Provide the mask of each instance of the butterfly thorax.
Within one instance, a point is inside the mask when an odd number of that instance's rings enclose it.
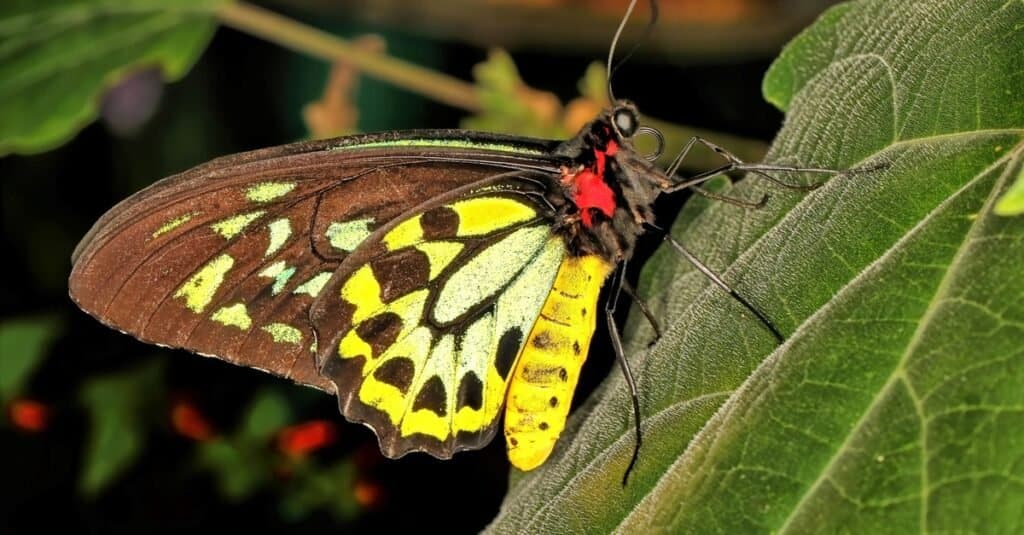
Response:
[[[576,137],[564,143],[556,152],[568,157],[569,162],[561,167],[560,182],[564,199],[560,207],[561,223],[558,228],[566,238],[571,252],[580,255],[598,255],[613,264],[631,257],[638,236],[644,232],[644,225],[655,223],[651,204],[669,182],[662,171],[642,157],[633,149],[631,136],[636,130],[637,117],[635,108],[627,102],[619,102],[581,130]]]

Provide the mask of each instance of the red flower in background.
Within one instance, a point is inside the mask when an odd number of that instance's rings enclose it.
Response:
[[[171,410],[171,423],[175,431],[184,436],[197,441],[206,441],[212,439],[215,435],[212,426],[194,403],[184,399],[180,399],[173,402]]]
[[[12,423],[21,430],[34,433],[40,432],[46,429],[50,420],[50,408],[46,405],[38,401],[27,399],[20,399],[12,402],[9,408],[9,416]]]
[[[373,481],[361,479],[357,481],[353,490],[353,497],[358,504],[365,509],[375,509],[382,505],[384,498],[384,491],[381,485]]]
[[[283,428],[277,435],[277,448],[283,453],[290,456],[303,456],[334,443],[337,437],[337,430],[334,423],[326,420],[315,420]]]

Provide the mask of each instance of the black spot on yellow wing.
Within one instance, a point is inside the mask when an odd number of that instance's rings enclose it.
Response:
[[[577,356],[581,356],[581,348],[578,340],[577,340],[573,342],[573,346],[572,346],[574,354]]]
[[[549,347],[551,343],[550,337],[547,332],[543,332],[538,335],[534,337],[531,343],[535,347],[539,349],[543,349]]]
[[[429,282],[430,264],[428,256],[424,253],[414,248],[405,248],[395,253],[387,255],[370,263],[374,277],[381,286],[380,297],[383,303],[388,303],[397,298],[422,288]]]
[[[559,401],[557,397],[556,396],[552,396],[549,401],[549,406],[553,408],[557,407],[559,403]]]
[[[415,374],[415,365],[413,361],[404,357],[390,358],[375,369],[372,376],[377,380],[395,387],[404,395],[408,393]]]
[[[430,378],[424,383],[416,397],[412,407],[413,412],[423,409],[433,412],[439,416],[445,416],[447,413],[447,396],[445,386],[441,378],[435,375]]]
[[[434,240],[448,238],[456,235],[458,230],[459,222],[459,217],[457,212],[453,209],[447,206],[440,206],[424,213],[421,217],[420,222],[425,240]]]
[[[495,357],[495,367],[498,373],[503,379],[507,378],[509,372],[517,356],[523,340],[523,332],[517,327],[513,327],[502,334],[499,341]]]
[[[384,353],[395,341],[402,328],[402,321],[400,316],[392,312],[385,312],[368,319],[356,326],[355,330],[357,335],[370,346],[373,354],[366,357],[377,357]]]
[[[479,377],[473,372],[469,370],[463,377],[460,383],[457,395],[457,404],[456,411],[464,407],[468,407],[474,410],[481,410],[483,403],[482,396],[483,388],[483,384]]]
[[[564,367],[556,366],[548,366],[532,364],[523,367],[521,371],[523,378],[529,382],[538,384],[553,383],[558,379],[565,381],[567,377],[567,372]]]

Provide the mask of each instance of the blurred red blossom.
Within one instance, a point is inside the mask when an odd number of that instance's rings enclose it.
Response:
[[[46,429],[49,423],[51,414],[50,408],[41,402],[29,399],[19,399],[12,402],[9,407],[9,416],[12,423],[21,430],[34,433],[42,432]]]
[[[278,449],[285,454],[291,456],[303,456],[334,443],[337,437],[336,425],[332,422],[325,420],[315,420],[283,428],[278,434],[277,441]]]
[[[173,402],[171,410],[171,422],[175,431],[188,438],[198,441],[207,441],[213,438],[215,433],[212,426],[195,404],[188,400],[184,399],[180,399]]]

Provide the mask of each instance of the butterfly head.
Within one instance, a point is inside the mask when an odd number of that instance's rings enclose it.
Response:
[[[651,204],[661,191],[664,174],[643,155],[633,149],[633,140],[636,135],[652,130],[641,126],[637,108],[629,101],[617,100],[574,138],[563,145],[564,154],[570,155],[572,163],[563,168],[561,180],[572,208],[567,217],[568,227],[573,229],[572,235],[579,238],[581,251],[597,253],[611,261],[616,262],[629,257],[637,236],[643,233],[644,223],[653,223],[654,218]]]
[[[609,123],[621,139],[631,139],[638,131],[640,127],[638,112],[635,106],[631,102],[624,100],[619,100],[611,109],[609,114],[610,118]]]

